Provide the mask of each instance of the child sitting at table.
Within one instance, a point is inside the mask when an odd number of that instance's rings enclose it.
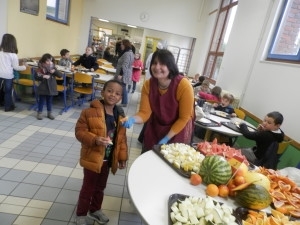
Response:
[[[197,104],[201,107],[202,107],[204,102],[206,101],[210,101],[219,102],[221,101],[221,94],[222,90],[221,87],[217,86],[216,86],[211,90],[211,93],[207,93],[203,91],[200,91],[198,94],[198,95],[200,98],[197,102]]]
[[[58,63],[58,65],[63,66],[70,68],[71,68],[71,67],[73,63],[72,59],[71,61],[69,50],[65,49],[62,49],[60,52],[61,58]]]
[[[234,117],[237,115],[234,113],[234,109],[231,104],[232,104],[234,100],[234,96],[232,94],[226,93],[222,96],[220,103],[214,103],[213,105],[214,109],[220,111],[225,112],[230,115]]]
[[[249,148],[242,148],[241,150],[243,155],[245,155],[248,161],[258,166],[263,166],[267,168],[273,169],[277,169],[277,164],[279,160],[279,156],[277,153],[278,148],[278,144],[284,140],[284,132],[280,128],[283,122],[283,116],[280,112],[274,111],[267,114],[261,124],[259,124],[256,131],[249,131],[247,125],[243,123],[240,124],[240,131],[243,135],[245,137],[256,142],[256,146]]]

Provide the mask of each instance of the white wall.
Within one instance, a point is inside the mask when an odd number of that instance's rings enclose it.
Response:
[[[7,7],[7,1],[9,0],[2,0],[1,2],[0,13],[1,17],[0,18],[0,39],[2,39],[3,34],[7,33],[7,10],[8,12]]]
[[[90,0],[88,1],[84,1],[83,16],[83,32],[81,36],[81,49],[84,49],[86,45],[90,19],[92,16],[104,19],[107,19],[111,21],[134,25],[141,27],[189,37],[196,37],[199,32],[195,27],[199,27],[200,21],[199,19],[203,0],[189,0],[189,3],[181,0],[152,0],[151,3],[146,0],[133,0],[129,1],[109,0]],[[145,22],[140,20],[140,14],[146,11],[149,15],[149,20]]]
[[[299,65],[265,62],[263,57],[265,49],[275,16],[276,11],[280,0],[239,0],[236,17],[222,63],[217,84],[242,98],[241,106],[262,119],[268,112],[275,110],[282,112],[285,118],[282,128],[289,136],[299,142],[300,136],[298,129],[300,122],[298,111],[300,74]],[[74,20],[68,29],[60,30],[67,33],[69,29],[74,30],[66,35],[59,35],[62,41],[64,37],[77,43],[71,48],[81,50],[73,53],[83,53],[88,41],[88,36],[91,16],[106,18],[113,21],[122,22],[175,34],[197,38],[190,70],[191,73],[202,72],[203,67],[208,49],[209,42],[217,14],[216,10],[219,6],[220,0],[191,0],[187,1],[177,0],[152,1],[142,0],[121,1],[117,0],[90,0],[82,2],[82,7],[72,8],[79,18],[71,18]],[[34,51],[45,52],[45,49],[49,49],[49,45],[45,45],[42,30],[46,27],[33,20],[40,17],[23,15],[19,11],[19,0],[10,0],[10,7],[7,11],[8,0],[2,0],[0,10],[0,33],[10,32],[17,33],[20,55],[29,53],[23,53],[25,47]],[[40,35],[41,43],[33,42],[33,36],[22,38],[19,21],[28,24],[32,22],[36,25],[30,27],[30,32],[35,36]],[[139,20],[139,13],[147,10],[150,16],[149,21],[143,22]],[[45,5],[45,0],[43,0],[41,5]],[[51,37],[51,41],[56,40]],[[27,17],[31,18],[24,21]]]
[[[285,119],[282,128],[287,135],[299,142],[300,140],[300,134],[299,130],[300,118],[297,110],[299,102],[299,86],[300,80],[299,65],[295,65],[279,63],[272,63],[264,61],[264,52],[267,47],[268,39],[272,30],[272,25],[276,16],[275,14],[280,0],[268,1],[270,0],[239,0],[238,10],[228,45],[222,63],[219,77],[217,84],[226,89],[242,97],[241,107],[246,109],[258,117],[263,118],[268,112],[275,111],[280,111],[283,115]]]

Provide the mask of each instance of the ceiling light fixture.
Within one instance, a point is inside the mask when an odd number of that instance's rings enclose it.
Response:
[[[107,20],[103,19],[99,19],[100,21],[105,22],[110,22]]]
[[[128,27],[137,28],[137,26],[131,25],[127,25]]]

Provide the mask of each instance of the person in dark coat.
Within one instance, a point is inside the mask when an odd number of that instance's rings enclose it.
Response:
[[[85,54],[82,55],[77,61],[73,63],[74,66],[78,66],[80,65],[86,68],[86,69],[90,69],[91,72],[96,71],[99,67],[98,62],[97,64],[97,59],[94,55],[93,57],[93,51],[92,47],[87,47],[86,50]]]
[[[48,53],[47,53],[43,55],[39,61],[39,67],[34,75],[35,76],[35,80],[39,82],[39,84],[37,88],[37,92],[39,96],[38,107],[37,120],[42,120],[43,119],[42,114],[44,103],[46,101],[47,108],[48,114],[47,112],[47,117],[53,121],[54,117],[52,113],[52,104],[53,96],[58,94],[57,90],[57,86],[56,77],[62,77],[62,75],[55,67],[55,61],[53,57]]]

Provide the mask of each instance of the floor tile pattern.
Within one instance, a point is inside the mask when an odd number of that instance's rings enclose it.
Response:
[[[59,96],[54,98],[53,113],[56,117],[55,120],[48,120],[45,111],[43,120],[37,120],[35,111],[29,110],[30,104],[22,101],[16,103],[17,107],[13,112],[4,112],[3,107],[0,108],[0,225],[74,225],[75,212],[78,196],[82,183],[82,169],[78,163],[80,148],[80,144],[76,139],[74,133],[74,127],[82,109],[89,106],[88,102],[81,106],[74,106],[60,116],[59,112],[62,108],[62,100]],[[136,125],[127,131],[129,154],[128,166],[126,170],[119,170],[115,176],[110,173],[103,203],[103,211],[110,219],[108,225],[138,225],[145,224],[131,203],[126,184],[126,176],[133,161],[140,155],[141,145],[137,140],[142,125]],[[124,109],[127,115],[136,113],[140,98],[140,91],[129,95],[129,106]]]

